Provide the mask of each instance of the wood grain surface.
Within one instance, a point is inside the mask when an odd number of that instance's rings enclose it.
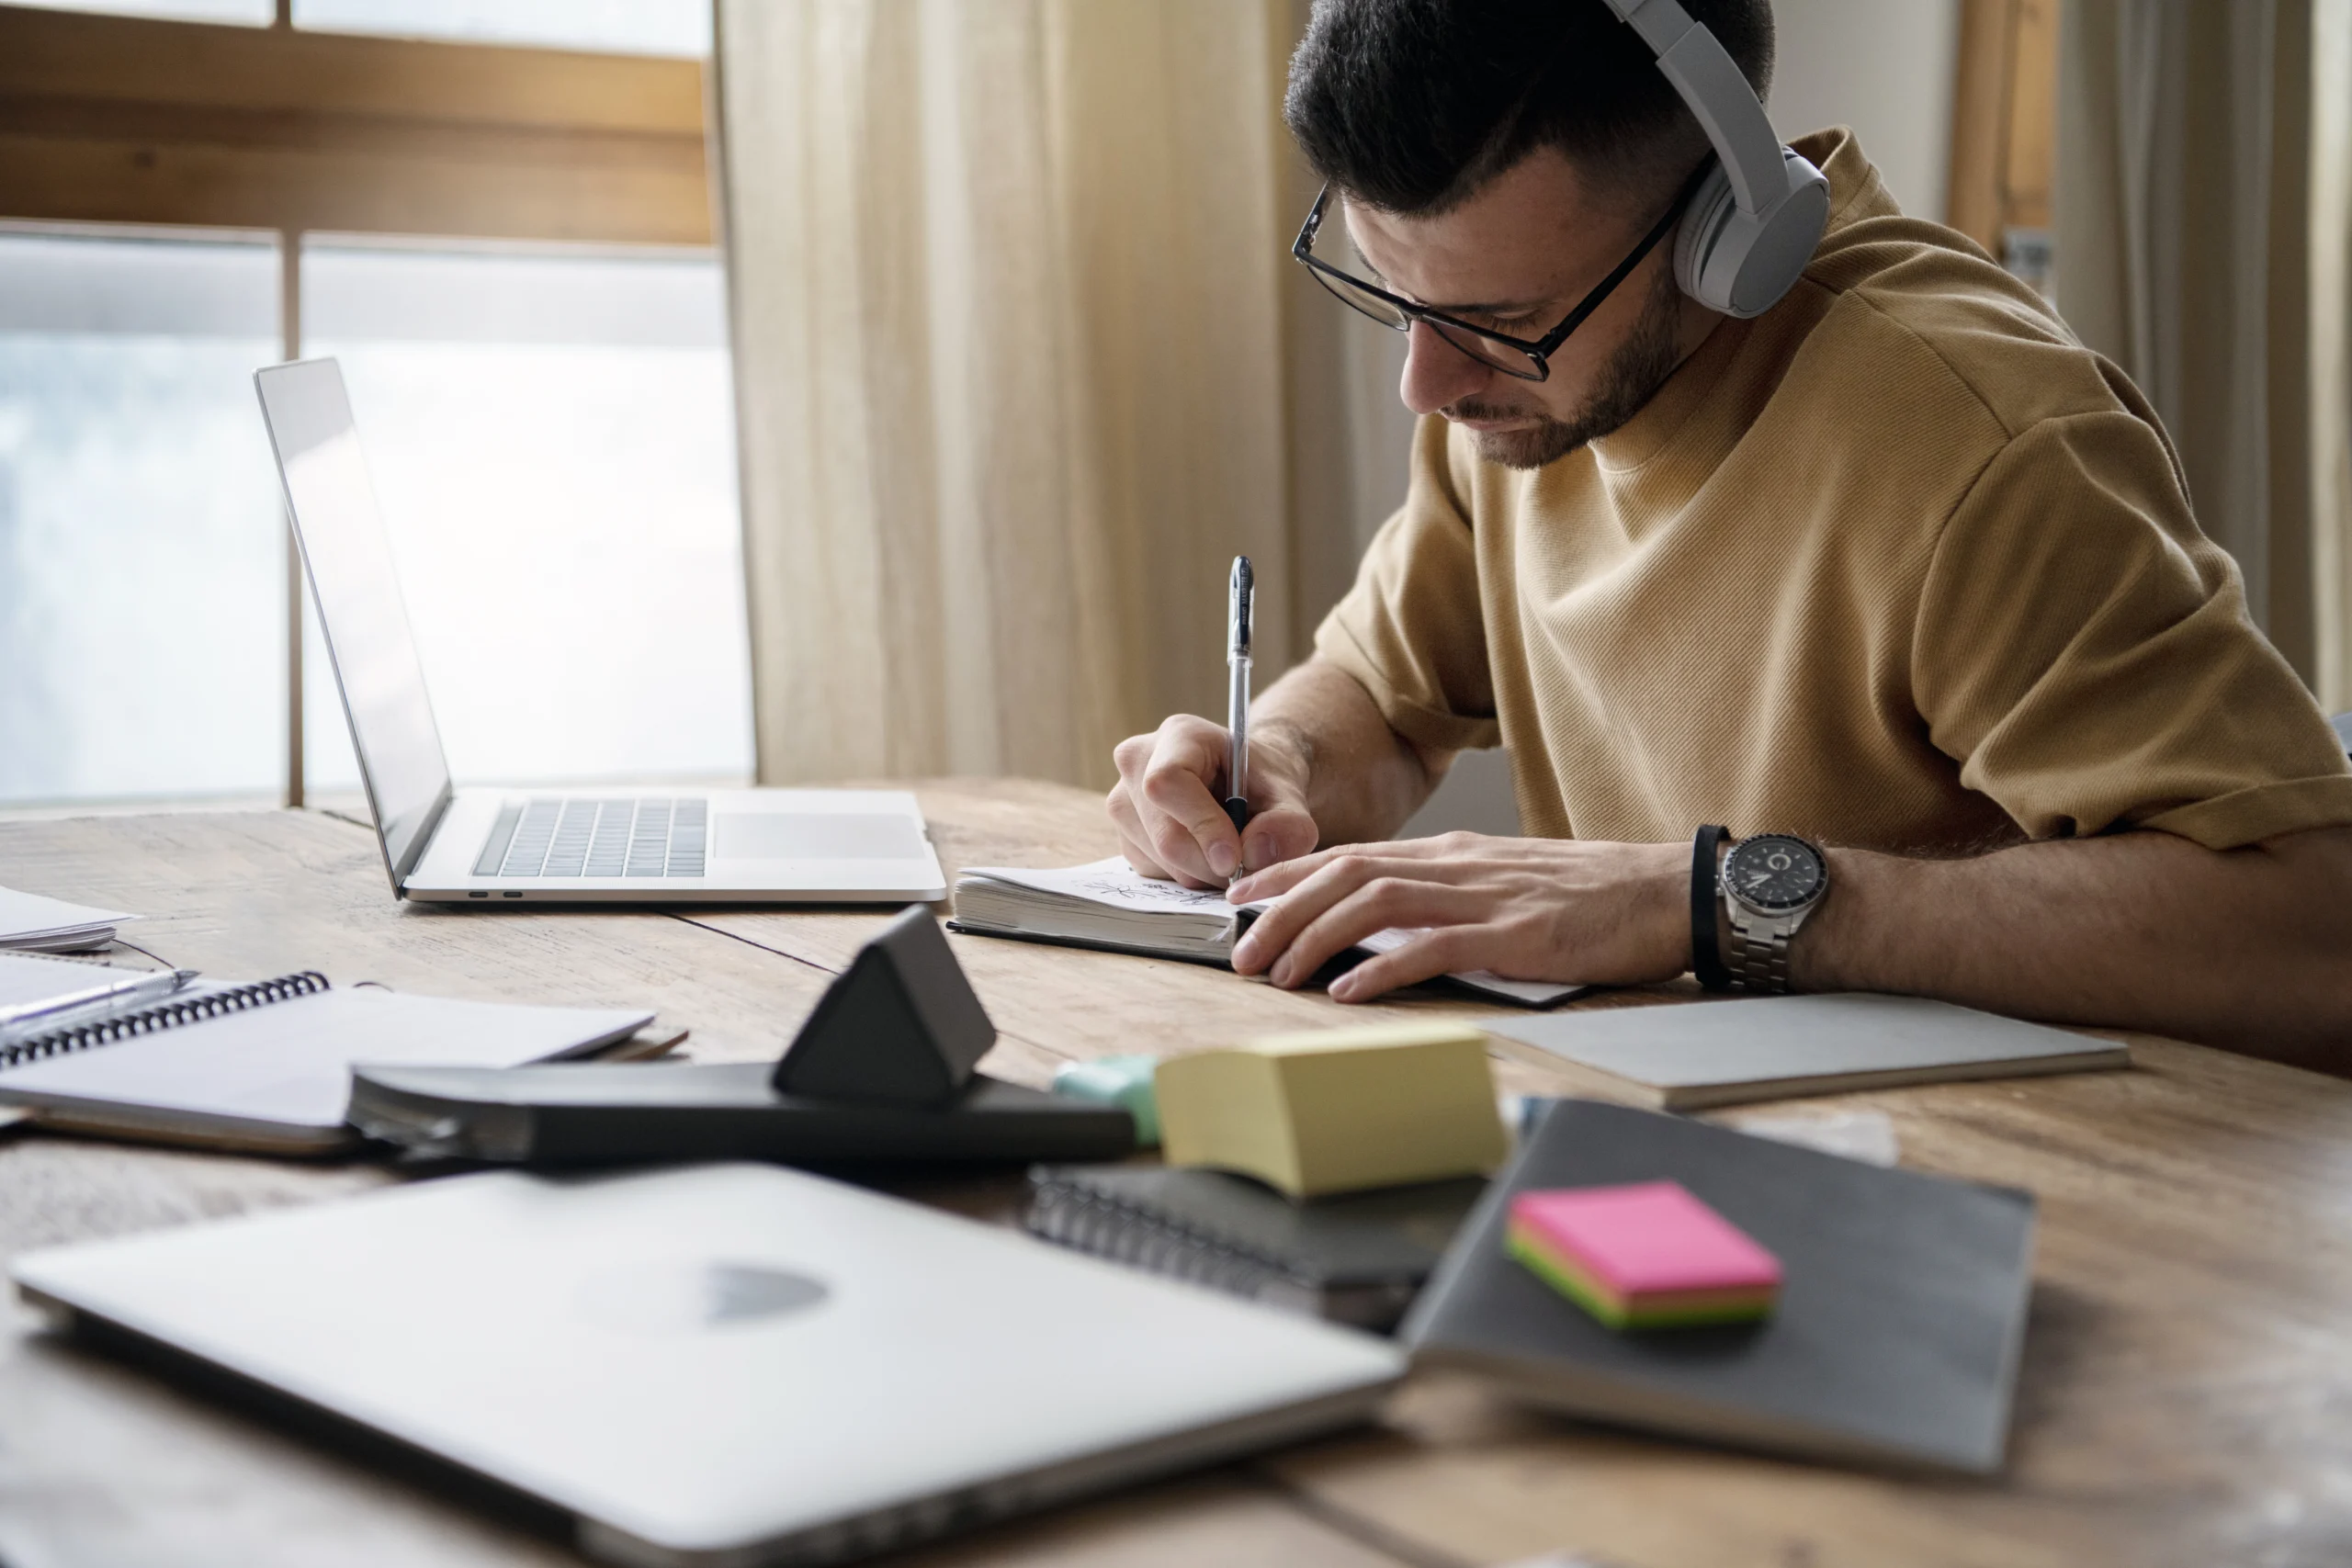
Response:
[[[2031,1188],[2042,1203],[2036,1285],[2007,1476],[1989,1483],[1925,1481],[1788,1464],[1608,1431],[1518,1410],[1494,1391],[1460,1379],[1418,1379],[1369,1431],[974,1536],[899,1560],[925,1565],[1366,1564],[1449,1568],[1576,1551],[1630,1568],[2246,1564],[2298,1568],[2352,1563],[2352,1084],[2193,1046],[2133,1035],[2132,1072],[1891,1090],[1822,1102],[1888,1115],[1909,1168]],[[238,978],[303,968],[458,996],[650,1005],[694,1031],[689,1052],[707,1060],[773,1056],[826,981],[887,916],[862,911],[444,912],[391,900],[371,834],[323,813],[250,812],[0,823],[0,884],[147,913],[125,933],[165,961]],[[578,1562],[548,1527],[328,1433],[309,1432],[48,1336],[12,1301],[0,1314],[0,1562],[14,1564],[425,1564],[496,1568]],[[1057,1062],[1115,1051],[1197,1049],[1262,1031],[1363,1016],[1318,996],[1289,995],[1197,966],[962,936],[953,942],[1002,1032],[988,1070],[1041,1084]],[[338,1196],[396,1179],[377,1164],[269,1162],[31,1134],[0,1134],[0,1252]],[[919,788],[947,865],[1069,863],[1112,852],[1098,797],[1057,785],[954,780]],[[985,1216],[1003,1213],[1018,1189],[1002,1178],[926,1181],[909,1195]],[[1497,1061],[1505,1085],[1536,1092],[1559,1085],[1535,1052],[1514,1048]],[[1370,1010],[1495,1011],[1432,991]],[[1687,985],[1598,998],[1594,1006],[1664,1002],[1691,994]]]

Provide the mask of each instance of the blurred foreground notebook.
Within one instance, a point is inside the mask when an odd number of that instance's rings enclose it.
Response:
[[[0,1047],[0,1106],[28,1107],[43,1125],[259,1152],[326,1153],[358,1140],[345,1121],[354,1064],[397,1063],[503,1066],[582,1055],[628,1043],[651,1049],[671,1042],[639,1036],[653,1016],[645,1010],[519,1006],[419,997],[367,987],[332,990],[323,976],[308,973],[243,986],[200,981],[165,1002]]]
[[[1545,1019],[1481,1022],[1490,1033],[1542,1049],[1558,1059],[1577,1089],[1613,1099],[1673,1111],[1918,1084],[2128,1067],[2132,1059],[2125,1044],[1927,999],[1865,993],[1849,993],[1581,1011]]]
[[[1560,1100],[1540,1120],[1470,1218],[1399,1331],[1417,1364],[1485,1373],[1519,1400],[1602,1421],[1769,1451],[1873,1466],[1991,1474],[2001,1467],[2027,1317],[2035,1208],[2030,1193],[1874,1167],[1675,1116],[1589,1100]],[[1519,1190],[1587,1187],[1674,1179],[1776,1257],[1784,1275],[1774,1315],[1758,1324],[1620,1332],[1604,1326],[1506,1252],[1509,1198]]]
[[[1186,889],[1173,883],[1145,877],[1118,856],[1078,866],[1048,869],[983,867],[967,869],[956,882],[953,930],[1229,966],[1239,912],[1218,891]],[[1489,999],[1538,1008],[1586,994],[1588,986],[1515,980],[1481,971],[1450,975],[1444,979]],[[1410,939],[1410,932],[1390,929],[1360,943],[1357,957],[1391,951]]]
[[[1380,1331],[1394,1327],[1487,1184],[1477,1177],[1396,1187],[1299,1202],[1244,1177],[1209,1169],[1106,1165],[1034,1167],[1024,1225],[1034,1234],[1081,1251],[1333,1322]]]
[[[0,886],[0,951],[47,953],[81,952],[107,946],[113,942],[119,923],[140,918],[134,915],[84,906]]]

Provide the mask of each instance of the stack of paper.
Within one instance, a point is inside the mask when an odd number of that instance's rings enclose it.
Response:
[[[1770,1314],[1779,1292],[1782,1273],[1776,1258],[1676,1181],[1661,1180],[1596,1188],[1519,1192],[1511,1199],[1507,1233],[1508,1250],[1544,1280],[1611,1328],[1648,1328],[1749,1321]]]
[[[54,953],[88,951],[105,947],[115,940],[117,924],[138,916],[70,903],[0,886],[0,950]]]

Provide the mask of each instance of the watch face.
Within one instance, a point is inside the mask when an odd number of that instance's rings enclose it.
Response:
[[[1826,868],[1820,855],[1808,843],[1786,835],[1764,835],[1740,842],[1728,856],[1723,872],[1727,885],[1743,904],[1763,910],[1784,911],[1803,907],[1819,894],[1826,883]]]

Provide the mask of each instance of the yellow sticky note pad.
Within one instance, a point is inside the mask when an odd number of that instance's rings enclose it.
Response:
[[[1206,1166],[1248,1174],[1298,1198],[1490,1172],[1508,1148],[1482,1032],[1466,1023],[1410,1021],[1279,1035],[1162,1061],[1155,1083],[1165,1159],[1171,1166]]]

